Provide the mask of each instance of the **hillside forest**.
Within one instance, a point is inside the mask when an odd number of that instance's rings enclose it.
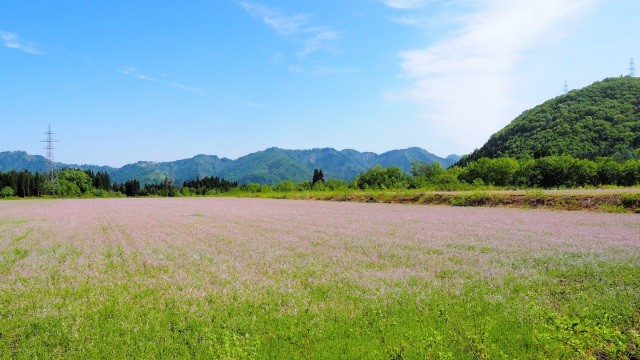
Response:
[[[492,135],[482,147],[459,160],[458,165],[464,165],[469,162],[485,157],[492,158],[508,157],[523,158],[536,158],[554,155],[570,155],[576,158],[594,160],[600,157],[612,157],[618,160],[640,158],[640,78],[628,77],[608,78],[578,90],[574,90],[545,102],[524,112],[501,130]]]

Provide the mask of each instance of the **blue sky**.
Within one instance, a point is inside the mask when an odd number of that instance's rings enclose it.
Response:
[[[42,134],[50,123],[58,138],[56,161],[118,166],[140,160],[165,161],[186,158],[202,153],[234,158],[273,146],[302,149],[321,147],[379,152],[418,145],[440,156],[469,153],[523,111],[561,93],[565,79],[570,88],[580,88],[607,77],[627,75],[631,57],[640,65],[640,0],[346,0],[306,1],[264,0],[107,1],[3,0],[0,4],[0,151],[20,150],[43,155]]]

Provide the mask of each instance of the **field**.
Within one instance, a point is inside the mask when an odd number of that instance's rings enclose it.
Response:
[[[633,214],[494,208],[228,198],[36,200],[0,201],[0,359],[77,358],[361,359],[583,359],[638,359],[640,348],[640,216]]]

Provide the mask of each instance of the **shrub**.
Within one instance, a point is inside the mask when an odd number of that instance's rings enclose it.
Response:
[[[369,189],[407,189],[411,181],[411,177],[396,166],[392,166],[388,168],[384,168],[380,165],[376,165],[367,171],[359,175],[355,180],[357,187],[364,190]]]
[[[269,192],[273,190],[269,185],[264,185],[256,183],[250,183],[244,186],[244,190],[251,193],[262,193]]]
[[[486,204],[490,197],[489,193],[483,192],[471,192],[473,193],[459,195],[454,197],[450,200],[450,204],[454,206],[480,206]]]
[[[289,180],[284,180],[275,185],[274,190],[280,192],[288,192],[295,191],[296,189],[296,185],[293,181]]]
[[[334,191],[337,190],[346,190],[347,188],[347,184],[342,180],[334,178],[331,178],[324,183],[325,187],[329,189]]]
[[[10,187],[5,187],[0,190],[0,198],[6,198],[11,197],[15,195],[14,190]]]
[[[640,206],[640,194],[623,194],[622,197],[622,201],[621,199],[622,205],[626,208],[632,208]]]

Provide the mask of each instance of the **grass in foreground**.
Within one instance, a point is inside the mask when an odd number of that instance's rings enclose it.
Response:
[[[343,203],[299,202],[251,199],[115,199],[97,200],[29,201],[0,204],[0,358],[219,358],[224,359],[301,358],[448,359],[637,358],[640,354],[640,229],[636,215]]]

